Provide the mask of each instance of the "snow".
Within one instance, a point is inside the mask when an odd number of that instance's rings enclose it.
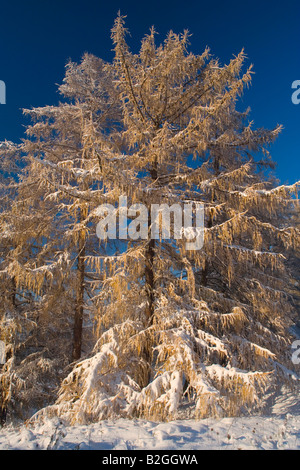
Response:
[[[298,397],[286,392],[277,399],[266,416],[258,416],[216,419],[210,418],[197,421],[189,419],[161,422],[133,419],[108,420],[93,424],[87,425],[66,426],[57,419],[46,420],[43,424],[32,426],[27,425],[15,426],[8,425],[0,430],[0,450],[103,450],[107,451],[122,450],[167,450],[171,451],[216,450],[300,450],[300,404]]]

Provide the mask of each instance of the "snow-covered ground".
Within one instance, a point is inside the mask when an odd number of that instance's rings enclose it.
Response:
[[[65,426],[57,420],[50,420],[41,425],[33,427],[25,426],[16,427],[8,426],[0,429],[0,450],[48,450],[52,449],[65,450],[173,450],[247,450],[300,449],[300,405],[297,397],[286,394],[279,397],[267,416],[260,416],[233,418],[194,420],[179,420],[163,423],[141,420],[125,420],[103,421],[97,424],[77,426]]]

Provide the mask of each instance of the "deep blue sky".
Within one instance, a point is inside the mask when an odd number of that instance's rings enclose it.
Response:
[[[222,63],[226,63],[244,47],[250,63],[254,64],[254,75],[251,88],[244,94],[241,105],[252,109],[251,117],[257,127],[273,128],[278,123],[283,124],[284,130],[270,151],[277,164],[277,175],[283,183],[293,183],[300,178],[300,140],[299,136],[300,106],[292,104],[291,98],[292,92],[291,85],[294,80],[300,80],[300,0],[254,0],[174,1],[154,0],[146,3],[142,1],[88,0],[22,0],[6,2],[2,0],[0,4],[1,23],[0,30],[0,80],[5,81],[7,90],[7,105],[0,105],[0,140],[6,139],[16,141],[23,137],[25,121],[21,109],[51,104],[55,105],[58,101],[57,84],[61,83],[64,73],[64,67],[69,58],[77,62],[84,52],[89,52],[110,61],[112,57],[110,31],[118,11],[127,16],[127,25],[131,33],[130,44],[134,52],[138,50],[140,40],[153,24],[158,32],[157,41],[162,41],[169,30],[180,32],[188,28],[192,34],[191,49],[194,53],[201,53],[207,44]]]

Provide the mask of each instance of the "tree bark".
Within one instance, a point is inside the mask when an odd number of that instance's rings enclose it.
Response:
[[[151,238],[151,203],[148,208],[148,242],[146,247],[145,258],[145,285],[147,300],[146,314],[148,322],[148,326],[152,325],[154,312],[154,303],[155,299],[154,290],[155,285],[154,280],[154,268],[155,246],[155,240]],[[157,161],[155,161],[150,171],[151,177],[154,182],[158,176]]]
[[[209,268],[207,258],[206,261],[204,269],[202,269],[201,276],[201,285],[205,287],[207,287],[208,281]],[[220,159],[216,156],[213,163],[213,167],[215,172],[215,176],[218,176],[220,173]],[[207,224],[207,228],[211,228],[213,225],[212,215],[210,213]],[[214,197],[212,197],[211,202],[214,202]]]
[[[155,287],[154,272],[155,248],[155,240],[151,238],[151,203],[148,206],[148,240],[145,251],[145,290],[147,299],[146,310],[145,309],[146,317],[146,327],[153,325],[154,313],[155,294],[154,291]],[[146,343],[144,348],[144,352],[143,354],[145,359],[148,364],[148,371],[146,381],[146,383],[142,385],[145,386],[150,382],[151,378],[151,369],[152,353],[151,346]],[[157,178],[157,162],[154,162],[153,166],[150,172],[152,180],[155,181]]]
[[[84,311],[84,290],[85,268],[85,263],[84,259],[85,255],[85,241],[83,237],[80,237],[79,246],[79,250],[77,270],[77,285],[76,302],[74,322],[73,338],[73,342],[72,361],[76,361],[80,359],[81,355],[82,345],[83,317]]]
[[[154,309],[154,302],[155,298],[154,293],[154,268],[153,263],[154,265],[155,245],[155,240],[150,239],[147,244],[145,256],[145,285],[147,300],[146,315],[148,323],[148,326],[152,325],[153,321]]]

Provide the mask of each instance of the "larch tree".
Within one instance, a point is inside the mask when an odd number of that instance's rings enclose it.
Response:
[[[189,52],[189,33],[169,33],[162,44],[156,45],[154,28],[142,41],[140,51],[134,55],[127,44],[124,18],[118,15],[113,28],[114,59],[110,64],[87,54],[79,64],[68,63],[65,80],[60,89],[69,102],[26,111],[34,120],[21,147],[15,148],[27,163],[16,189],[17,194],[2,217],[10,237],[3,253],[2,273],[10,283],[12,278],[19,295],[25,291],[33,296],[36,329],[52,351],[51,359],[62,365],[75,362],[61,385],[57,402],[35,413],[31,421],[56,414],[72,423],[84,423],[117,416],[168,419],[180,416],[211,416],[234,415],[261,407],[263,394],[286,380],[298,385],[298,378],[290,361],[291,328],[295,315],[290,290],[294,273],[293,257],[299,248],[299,230],[294,221],[297,216],[296,185],[279,187],[269,173],[272,163],[268,148],[281,131],[280,125],[272,130],[254,129],[248,111],[238,111],[237,101],[251,81],[252,67],[244,71],[246,57],[243,50],[225,66],[212,56],[208,48],[199,56]],[[193,227],[200,207],[205,209],[203,227]],[[203,247],[197,243],[197,232],[204,236]],[[90,334],[84,337],[84,319]],[[195,209],[185,214],[186,205]],[[66,337],[59,332],[63,323]]]
[[[113,120],[117,114],[114,94],[109,92],[111,85],[109,72],[105,72],[103,61],[87,54],[83,58],[79,66],[72,63],[67,64],[65,80],[59,90],[66,100],[57,106],[48,106],[24,111],[33,121],[27,128],[26,137],[20,145],[6,144],[1,145],[1,154],[8,167],[16,156],[21,157],[22,167],[14,170],[18,180],[13,184],[14,196],[6,210],[1,213],[1,241],[5,242],[1,258],[1,277],[6,281],[2,285],[6,293],[4,299],[9,297],[15,308],[11,314],[12,324],[18,326],[11,335],[11,342],[7,338],[8,327],[1,328],[1,334],[8,350],[12,340],[14,344],[14,352],[11,360],[6,362],[1,375],[5,406],[10,402],[11,414],[24,417],[51,402],[67,366],[80,358],[82,353],[89,351],[91,341],[86,339],[93,336],[93,286],[98,278],[93,269],[88,269],[86,258],[90,253],[99,252],[99,240],[96,236],[93,212],[103,200],[103,194],[109,183],[109,175],[105,187],[103,176],[105,172],[113,172],[101,162],[101,136],[105,141],[106,129],[111,120],[111,132],[114,125]],[[10,308],[3,302],[3,319],[9,317]],[[8,387],[13,376],[16,387]],[[97,148],[93,143],[97,134]]]
[[[95,296],[98,313],[98,337],[93,354],[78,363],[63,382],[57,402],[34,417],[56,414],[71,422],[86,422],[118,416],[168,419],[189,414],[195,417],[234,415],[263,405],[262,398],[267,389],[271,394],[275,385],[285,380],[299,384],[290,359],[291,327],[295,314],[287,287],[291,274],[285,267],[285,250],[295,251],[299,245],[299,231],[285,215],[297,209],[297,185],[277,187],[274,178],[265,174],[272,164],[268,149],[281,130],[279,125],[274,130],[254,129],[248,111],[237,111],[237,100],[251,81],[252,67],[243,72],[246,57],[243,51],[223,66],[206,50],[199,56],[188,51],[188,32],[179,35],[170,31],[162,45],[156,46],[154,28],[143,40],[138,54],[133,54],[127,45],[124,18],[119,15],[112,30],[115,58],[107,68],[111,71],[121,110],[118,132],[112,132],[103,147],[103,161],[115,162],[114,189],[130,207],[114,207],[121,223],[119,252],[88,258],[96,266],[101,266],[103,275]],[[187,233],[176,237],[175,230],[153,235],[153,228],[160,220],[149,217],[154,205],[166,204],[170,208],[190,202],[205,205],[204,246],[200,249],[189,249]],[[125,212],[130,222],[122,225]],[[162,219],[160,229],[164,230],[166,220]]]
[[[25,417],[48,403],[60,381],[58,371],[63,364],[62,358],[66,352],[63,341],[64,331],[63,324],[67,322],[67,310],[64,317],[53,301],[55,297],[54,292],[59,285],[68,261],[59,254],[55,255],[54,250],[58,245],[54,240],[58,232],[55,228],[56,209],[43,200],[41,191],[32,174],[30,179],[24,170],[22,177],[20,167],[14,170],[20,179],[11,183],[10,187],[15,193],[9,205],[1,214],[1,243],[2,247],[1,272],[1,283],[6,293],[3,297],[2,310],[1,338],[6,346],[6,361],[1,372],[3,399],[1,404],[6,410],[9,417]],[[12,146],[1,148],[6,156],[10,156],[12,163],[14,158],[24,146]],[[59,340],[53,338],[55,330],[61,333]],[[60,354],[57,354],[57,344],[60,343]]]
[[[4,364],[0,364],[0,424],[5,423],[7,412],[7,405],[10,400],[13,386],[13,361],[16,331],[20,328],[18,314],[16,306],[16,288],[13,276],[7,276],[5,269],[6,261],[9,257],[13,246],[13,242],[10,227],[6,220],[6,216],[11,210],[12,203],[14,196],[14,191],[11,184],[12,174],[16,172],[18,168],[15,161],[12,161],[12,156],[11,149],[14,148],[13,155],[15,152],[15,146],[8,141],[1,143],[1,152],[4,150],[0,160],[0,198],[1,202],[0,209],[0,274],[1,278],[0,289],[1,295],[0,318],[0,338],[3,350],[3,356]]]

